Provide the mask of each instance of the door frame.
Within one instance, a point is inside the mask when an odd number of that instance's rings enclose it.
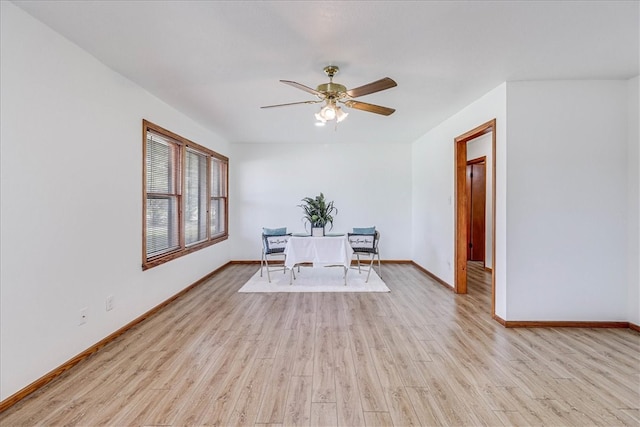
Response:
[[[492,201],[492,243],[491,247],[492,263],[491,315],[495,316],[495,283],[496,261],[495,256],[496,196],[496,120],[495,118],[459,136],[454,139],[455,153],[454,157],[455,165],[454,189],[455,193],[455,216],[454,259],[455,263],[454,276],[454,291],[458,294],[467,294],[467,226],[469,221],[467,208],[466,181],[467,149],[466,143],[487,133],[492,133]]]

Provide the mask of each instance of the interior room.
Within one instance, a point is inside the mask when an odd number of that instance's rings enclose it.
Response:
[[[248,298],[232,309],[219,301],[242,297],[236,292],[259,267],[263,227],[286,227],[290,233],[307,232],[299,205],[303,198],[322,193],[337,206],[332,232],[348,233],[355,227],[375,226],[381,233],[382,278],[392,291],[373,303],[380,316],[416,313],[410,326],[421,325],[420,308],[435,310],[428,324],[441,325],[460,308],[472,310],[479,323],[471,329],[491,332],[498,342],[523,339],[521,334],[545,334],[577,345],[562,347],[565,354],[587,349],[580,337],[597,342],[600,333],[609,333],[613,343],[640,348],[640,112],[640,4],[636,1],[466,1],[392,2],[0,1],[0,409],[13,417],[28,400],[93,358],[114,355],[111,345],[169,310],[186,315],[179,304],[201,295],[201,304],[229,314],[240,330],[244,322],[240,307],[269,319],[276,314]],[[145,264],[144,121],[154,124],[229,160],[224,238],[156,265]],[[486,185],[480,259],[483,292],[461,283],[467,268],[467,229],[459,224],[464,188],[456,165],[460,159],[483,164]],[[397,85],[341,104],[348,117],[316,125],[322,104],[314,96],[329,79],[326,66],[340,67],[331,81],[351,89],[390,77]],[[639,402],[611,400],[602,404],[623,412],[615,418],[569,418],[568,424],[632,424],[640,421]],[[341,425],[404,423],[393,410],[365,408],[361,417]],[[620,390],[640,389],[639,360],[631,351]],[[319,426],[328,404],[313,394],[307,415]],[[492,424],[495,414],[458,420],[444,416],[432,423]],[[386,312],[384,304],[405,281],[416,287]],[[437,339],[416,327],[412,332],[423,346]],[[320,304],[326,297],[298,295],[296,304]],[[417,389],[406,385],[416,411]],[[206,287],[219,286],[219,294],[200,294]],[[349,306],[347,294],[333,297]],[[548,417],[541,424],[567,421]],[[504,415],[518,412],[493,407]]]

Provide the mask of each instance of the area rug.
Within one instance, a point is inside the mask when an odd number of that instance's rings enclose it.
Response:
[[[252,278],[248,280],[238,292],[244,293],[263,292],[391,292],[383,281],[373,269],[366,284],[367,270],[363,268],[360,275],[357,269],[349,269],[347,276],[347,285],[344,284],[343,269],[339,267],[327,267],[321,268],[301,267],[300,272],[296,271],[296,278],[290,286],[290,273],[289,269],[284,275],[281,271],[271,271],[271,283],[268,282],[266,271],[263,271],[263,277],[260,277],[260,269],[256,272]]]

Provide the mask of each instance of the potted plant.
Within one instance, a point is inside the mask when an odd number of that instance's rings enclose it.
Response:
[[[335,207],[333,201],[327,202],[323,193],[322,193],[314,198],[306,197],[302,199],[303,204],[299,205],[304,211],[303,221],[305,222],[305,231],[306,229],[306,222],[310,224],[312,236],[324,236],[325,227],[328,223],[330,226],[330,231],[333,227],[333,215],[337,215],[338,211]]]

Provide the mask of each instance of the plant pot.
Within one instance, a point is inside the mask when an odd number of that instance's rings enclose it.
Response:
[[[311,232],[311,236],[314,237],[323,237],[325,234],[325,228],[323,227],[312,227]]]

